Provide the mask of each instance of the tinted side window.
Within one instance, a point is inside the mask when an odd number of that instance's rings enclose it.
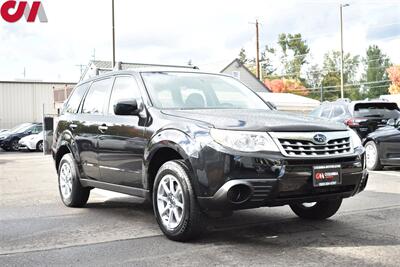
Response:
[[[117,77],[115,80],[112,93],[111,95],[109,107],[109,114],[114,114],[114,107],[119,101],[123,100],[132,99],[136,99],[139,103],[141,99],[141,96],[140,91],[136,80],[132,77],[125,76],[123,77]]]
[[[35,126],[32,130],[32,134],[37,134],[41,132],[42,132],[43,128],[41,125],[39,125]]]
[[[335,106],[333,109],[331,116],[331,118],[334,118],[339,117],[345,114],[345,112],[343,108],[344,107],[339,106]]]
[[[104,106],[107,96],[108,90],[111,88],[113,80],[112,78],[107,78],[109,79],[105,79],[98,81],[94,82],[90,88],[88,93],[85,99],[82,110],[82,113],[89,114],[103,114],[103,110]]]
[[[325,107],[327,108],[323,108],[323,109],[320,116],[326,118],[328,118],[330,114],[331,108],[332,107]]]
[[[75,88],[67,103],[64,108],[64,111],[62,112],[71,113],[77,113],[79,106],[80,103],[89,85],[89,83],[86,83]]]

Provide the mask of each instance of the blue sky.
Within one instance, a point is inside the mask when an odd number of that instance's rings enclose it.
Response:
[[[254,25],[250,24],[257,18],[260,22],[260,37],[261,45],[276,45],[278,33],[302,33],[310,46],[311,54],[309,61],[313,63],[321,63],[323,55],[327,51],[339,48],[339,1],[241,1],[211,0],[195,1],[190,0],[144,1],[116,0],[117,61],[174,64],[186,64],[190,59],[203,70],[218,71],[234,59],[243,46],[251,57],[255,55],[255,36]],[[49,22],[29,24],[22,20],[12,25],[0,20],[0,79],[5,80],[21,79],[26,68],[26,78],[50,81],[76,81],[79,77],[79,64],[86,64],[92,57],[94,48],[96,52],[96,59],[111,60],[111,0],[48,0],[43,2]],[[364,55],[369,44],[377,44],[395,63],[400,64],[400,1],[381,0],[377,1],[345,1],[351,5],[344,9],[344,29],[345,51],[354,54]]]

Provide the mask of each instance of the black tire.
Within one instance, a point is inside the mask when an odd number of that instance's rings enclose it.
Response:
[[[39,141],[36,146],[36,150],[40,152],[43,152],[43,141]]]
[[[61,199],[67,207],[83,207],[87,203],[90,193],[90,188],[86,188],[82,186],[79,180],[78,170],[74,159],[71,153],[68,153],[63,156],[60,162],[58,170],[58,186]],[[69,167],[72,178],[72,185],[69,196],[62,193],[61,179],[61,173],[64,165],[69,165],[64,168]]]
[[[18,139],[14,139],[10,141],[10,150],[8,151],[18,151],[19,149],[19,141]]]
[[[314,220],[323,220],[328,218],[334,215],[339,209],[341,205],[342,201],[342,199],[337,199],[339,200],[327,200],[318,202],[314,205],[310,207],[307,207],[303,204],[294,204],[290,205],[290,207],[295,214],[301,218],[305,219]]]
[[[177,160],[167,162],[160,167],[156,176],[153,188],[153,208],[158,223],[163,233],[170,239],[176,241],[187,241],[198,237],[204,230],[205,223],[204,222],[204,215],[198,205],[194,191],[189,177],[190,173],[189,169],[183,160]],[[173,229],[168,229],[163,223],[158,207],[157,193],[162,179],[167,175],[172,175],[179,183],[182,189],[183,197],[183,212],[181,221],[177,227]]]
[[[381,164],[379,155],[378,148],[375,142],[374,141],[370,141],[365,144],[365,146],[366,152],[365,157],[374,157],[373,162],[372,164],[368,164],[369,161],[368,158],[366,159],[367,163],[367,168],[372,171],[381,170],[383,169],[383,166]],[[375,155],[371,155],[367,150],[368,150],[371,149],[375,150]]]

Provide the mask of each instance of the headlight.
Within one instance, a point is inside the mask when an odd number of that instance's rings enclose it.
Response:
[[[269,135],[270,134],[259,132],[233,131],[227,130],[211,129],[210,133],[214,141],[225,147],[231,148],[235,150],[246,152],[271,151],[279,151],[277,146]]]
[[[354,131],[350,129],[349,131],[353,148],[362,147],[362,142],[360,138],[355,131]]]

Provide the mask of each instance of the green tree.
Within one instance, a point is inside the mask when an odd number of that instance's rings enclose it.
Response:
[[[241,49],[238,56],[239,61],[243,64],[247,64],[249,60],[248,60],[245,49],[243,48],[241,48]]]
[[[303,40],[301,33],[293,34],[289,34],[281,33],[278,38],[278,44],[282,51],[282,60],[284,67],[286,78],[292,78],[300,80],[301,72],[303,65],[307,63],[306,59],[310,51],[310,49],[305,40]]]
[[[315,64],[310,66],[308,70],[306,72],[306,78],[305,83],[306,87],[311,88],[309,96],[311,98],[319,100],[321,99],[321,90],[320,90],[323,77],[322,72],[322,70],[318,64]]]
[[[323,68],[323,77],[321,83],[324,89],[324,100],[334,100],[340,97],[341,71],[341,55],[340,51],[330,51],[324,55]],[[358,55],[354,56],[347,52],[344,56],[344,84],[351,84],[356,82],[356,76],[360,60]],[[355,100],[362,98],[359,87],[353,87],[345,86],[345,97]]]
[[[276,70],[277,69],[273,66],[272,59],[274,58],[276,50],[273,48],[266,45],[264,49],[261,53],[260,62],[261,60],[261,67],[260,65],[261,70],[261,74],[263,79],[273,77]]]
[[[381,96],[379,95],[388,94],[388,90],[390,83],[386,70],[391,64],[389,57],[382,52],[380,48],[376,45],[370,45],[366,51],[366,55],[362,60],[364,67],[364,72],[362,78],[362,82],[371,83],[364,86],[365,93],[368,98],[375,98]]]

